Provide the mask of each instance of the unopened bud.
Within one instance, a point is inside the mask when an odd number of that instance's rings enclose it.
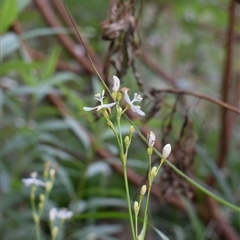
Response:
[[[114,126],[112,122],[111,121],[107,121],[107,125],[112,129],[114,129]]]
[[[153,167],[151,170],[150,174],[151,178],[151,180],[152,182],[157,175],[158,171],[157,172],[157,167]]]
[[[121,92],[117,92],[116,100],[119,101],[122,99],[122,93]]]
[[[134,126],[132,124],[129,128],[129,133],[132,135],[134,132]]]
[[[140,194],[142,196],[144,196],[146,192],[147,188],[146,185],[144,185],[141,187]]]
[[[154,146],[156,138],[154,133],[151,131],[150,131],[147,136],[148,142],[149,149],[150,148],[152,148]]]
[[[149,156],[151,156],[153,152],[153,148],[152,147],[148,147],[147,152]]]
[[[168,158],[169,154],[170,156],[171,150],[171,145],[170,144],[166,144],[163,149],[162,155],[164,159]]]
[[[135,215],[138,215],[139,209],[139,204],[136,200],[134,203],[134,211]]]
[[[49,192],[50,192],[53,186],[53,184],[49,181],[47,181],[46,184],[46,191]]]
[[[56,226],[54,226],[52,230],[52,239],[56,239],[56,238],[58,234],[58,227]]]
[[[126,136],[124,140],[126,147],[129,147],[130,143],[130,141],[129,136]]]
[[[44,202],[45,198],[45,195],[44,194],[40,194],[40,196],[39,197],[41,202]]]
[[[54,179],[56,171],[54,171],[56,170],[52,168],[51,170],[50,168],[50,176],[53,180]]]

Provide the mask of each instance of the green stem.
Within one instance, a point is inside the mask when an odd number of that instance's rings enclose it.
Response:
[[[148,180],[149,184],[148,189],[146,202],[144,216],[144,222],[146,218],[147,217],[147,213],[149,201],[150,193],[151,191],[152,181],[150,176],[152,168],[151,159],[151,155],[147,155],[149,156],[149,165]]]
[[[133,219],[132,212],[132,208],[130,198],[128,183],[127,170],[126,166],[127,154],[128,149],[127,148],[125,155],[124,153],[123,140],[121,130],[121,126],[120,122],[121,118],[121,114],[117,117],[118,129],[118,134],[119,134],[117,138],[118,140],[119,147],[120,153],[120,157],[122,164],[124,174],[124,178],[125,188],[127,199],[128,208],[130,221],[132,235],[132,239],[134,240],[135,238],[135,233]]]
[[[39,213],[38,215],[37,210],[35,204],[35,198],[36,186],[33,185],[31,189],[30,198],[30,199],[32,210],[33,219],[35,224],[36,230],[36,239],[39,240],[40,240],[40,225],[39,227],[40,218]]]
[[[125,188],[127,197],[127,201],[129,214],[131,227],[132,235],[133,240],[135,239],[134,226],[133,221],[132,212],[131,208],[132,209],[129,193],[128,180],[127,175],[126,160],[126,159],[124,160],[123,158],[123,164],[124,176]],[[125,160],[125,164],[124,162]]]
[[[223,204],[236,211],[240,212],[240,208],[229,202],[220,197],[215,194],[211,192],[210,191],[199,184],[186,175],[177,168],[170,162],[166,159],[165,160],[166,164],[167,164],[178,174],[184,178],[193,185],[203,192],[217,201]]]
[[[135,215],[135,238],[137,238],[138,234],[138,215]]]
[[[145,220],[146,218],[147,220],[147,214],[149,201],[150,195],[152,184],[150,181],[149,183],[147,195],[145,208],[144,217],[144,222]]]

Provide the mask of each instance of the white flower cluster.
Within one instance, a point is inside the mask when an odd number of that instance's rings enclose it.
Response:
[[[32,186],[32,185],[45,187],[46,185],[46,183],[42,181],[37,179],[36,176],[37,178],[37,172],[32,172],[31,174],[31,178],[23,179],[22,178],[22,182],[26,185],[24,186]]]
[[[49,213],[49,218],[52,222],[53,220],[54,222],[55,218],[58,218],[62,220],[70,219],[72,217],[73,213],[72,211],[69,211],[66,209],[57,210],[56,208],[52,208]]]
[[[135,92],[133,100],[131,100],[128,94],[129,90],[128,88],[123,88],[122,90],[124,97],[124,99],[126,102],[130,107],[132,111],[140,115],[141,116],[145,116],[145,113],[142,111],[140,106],[136,105],[133,104],[136,102],[141,102],[142,100],[142,96],[136,93]],[[94,99],[98,100],[100,103],[101,104],[95,107],[84,107],[83,109],[86,111],[90,111],[94,110],[98,111],[101,109],[105,108],[109,108],[115,105],[117,103],[115,102],[107,104],[103,104],[104,94],[105,93],[103,89],[102,94],[99,93],[94,96]],[[118,77],[117,76],[113,76],[113,86],[112,91],[114,92],[118,92],[120,87],[120,81]]]

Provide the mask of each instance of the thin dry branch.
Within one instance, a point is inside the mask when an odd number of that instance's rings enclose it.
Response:
[[[57,36],[62,44],[66,49],[79,63],[81,65],[90,73],[95,75],[95,72],[86,55],[86,54],[81,55],[77,49],[79,45],[74,42],[68,35],[59,33]],[[48,23],[52,28],[58,28],[62,26],[56,17],[50,6],[48,1],[46,0],[35,0],[36,3],[41,13]],[[96,66],[96,67],[100,73],[103,70],[98,66]]]
[[[238,114],[240,114],[240,109],[237,108],[220,100],[210,97],[207,96],[202,94],[195,93],[191,91],[186,90],[170,89],[161,89],[159,90],[153,90],[156,91],[158,93],[170,93],[178,95],[190,95],[200,99],[203,99],[216,104],[220,106],[225,110],[228,110]]]

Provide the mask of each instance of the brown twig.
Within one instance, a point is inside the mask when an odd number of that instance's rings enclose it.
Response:
[[[204,95],[192,92],[192,91],[183,90],[173,89],[161,89],[157,90],[153,90],[159,93],[169,93],[181,95],[190,95],[200,99],[203,99],[216,104],[220,106],[225,110],[227,110],[226,109],[235,113],[240,114],[240,109],[237,108],[231,105],[226,103],[226,102]]]
[[[145,53],[147,52],[142,51],[140,55],[141,60],[150,68],[154,71],[166,82],[174,87],[177,87],[177,82],[174,78],[169,76],[157,63],[150,58],[149,54]]]
[[[208,198],[208,211],[210,211],[212,216],[215,218],[218,224],[216,229],[220,236],[221,236],[226,240],[240,240],[240,238],[234,229],[231,227],[230,226],[226,218],[221,212],[220,208],[218,204],[214,199]]]
[[[226,50],[225,54],[226,56],[224,64],[224,69],[221,89],[222,93],[222,99],[227,105],[230,100],[229,98],[230,88],[230,84],[232,72],[233,45],[234,28],[235,18],[235,10],[236,2],[233,0],[231,0],[229,8],[229,24],[226,33]],[[216,161],[216,165],[220,168],[222,168],[226,159],[230,142],[231,133],[232,127],[230,123],[230,117],[228,109],[222,106],[221,111],[221,118],[220,116],[221,124],[221,130],[219,140],[219,145],[217,157]],[[206,180],[207,184],[213,186],[215,179],[213,175],[211,175]]]
[[[232,73],[233,49],[234,26],[235,24],[235,7],[237,3],[233,0],[232,0],[229,7],[229,25],[226,34],[226,57],[223,66],[225,66],[223,74],[222,87],[222,101],[226,103],[229,103],[230,85]],[[221,168],[223,166],[226,159],[230,142],[231,134],[231,126],[229,123],[229,112],[224,108],[222,108],[221,115],[221,131],[219,141],[219,149],[217,158],[216,162],[217,166]]]
[[[74,37],[76,42],[78,42],[81,46],[82,44],[83,43],[79,40],[78,35],[72,25],[72,23],[68,15],[64,6],[63,2],[58,0],[52,0],[52,2],[58,12],[60,16],[68,27],[71,29],[73,29],[73,34]],[[100,66],[102,65],[100,60],[97,55],[93,50],[91,46],[89,45],[87,41],[84,37],[83,34],[81,34],[82,38],[83,41],[88,53],[91,57],[93,61],[97,67],[97,69],[98,69],[102,68]],[[78,25],[76,24],[75,24],[76,26]],[[79,29],[78,30],[79,32]]]
[[[67,50],[83,67],[90,73],[95,75],[95,72],[92,66],[86,56],[86,54],[83,55],[78,53],[76,49],[77,45],[68,35],[59,33],[57,36],[58,37],[60,41]],[[47,0],[35,0],[36,3],[39,8],[39,9],[43,16],[51,27],[53,28],[57,28],[61,27],[61,25],[59,21],[58,21]],[[103,70],[98,66],[96,66],[96,67],[100,73]]]

